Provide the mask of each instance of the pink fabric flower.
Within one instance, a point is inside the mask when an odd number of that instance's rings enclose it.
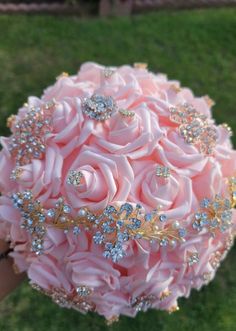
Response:
[[[169,81],[165,75],[155,74],[146,69],[127,66],[106,68],[95,63],[84,63],[76,76],[59,76],[56,83],[45,90],[42,98],[30,97],[27,105],[21,108],[11,126],[12,134],[9,138],[1,137],[2,150],[0,154],[0,188],[2,195],[0,199],[0,238],[10,240],[14,250],[11,254],[19,271],[27,271],[30,281],[40,287],[42,291],[62,306],[82,311],[93,310],[109,319],[120,315],[135,316],[138,311],[152,308],[173,311],[177,305],[178,298],[182,296],[189,297],[192,288],[199,289],[213,278],[217,268],[231,246],[236,227],[236,213],[228,208],[224,218],[232,217],[232,225],[223,231],[216,231],[215,238],[211,236],[206,225],[196,230],[192,224],[201,209],[200,204],[204,197],[213,201],[218,194],[230,199],[228,178],[236,175],[236,153],[229,138],[229,133],[225,127],[216,125],[211,117],[211,110],[206,98],[195,97],[189,88],[181,88],[178,81]],[[122,246],[124,254],[120,260],[105,258],[110,249],[98,244],[101,233],[96,233],[100,214],[109,205],[119,207],[127,202],[134,206],[139,203],[147,214],[160,207],[166,218],[165,226],[187,232],[180,244],[173,243],[169,246],[137,236],[123,241]],[[208,155],[201,152],[198,144],[188,143],[180,133],[180,125],[173,120],[170,109],[184,103],[190,104],[209,126],[215,128],[217,137],[212,153]],[[44,236],[44,253],[38,255],[31,249],[35,239],[23,224],[24,214],[21,209],[21,201],[15,203],[11,196],[29,191],[46,212],[46,217],[38,225]],[[55,227],[54,208],[61,196],[69,214],[75,219],[84,212],[96,213],[94,228],[77,227],[77,234]],[[104,111],[104,104],[90,104],[90,115],[84,111],[84,102],[95,95],[112,98],[114,107],[106,120],[97,120],[99,111]],[[170,171],[168,176],[157,176],[157,166]],[[73,172],[80,175],[77,179],[68,179]],[[48,116],[41,120],[42,108]],[[78,294],[85,289],[89,289],[89,294]],[[36,218],[41,216],[37,208]],[[21,157],[26,151],[26,158]]]

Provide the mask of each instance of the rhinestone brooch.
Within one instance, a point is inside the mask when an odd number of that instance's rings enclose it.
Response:
[[[209,119],[205,115],[198,112],[190,103],[184,103],[170,108],[170,117],[171,121],[179,125],[179,133],[184,139],[186,143],[195,145],[199,149],[201,153],[206,154],[212,154],[216,145],[217,138],[218,138],[216,129],[214,125],[210,123]]]
[[[84,98],[82,102],[82,110],[84,114],[95,120],[99,121],[103,121],[109,119],[117,110],[117,106],[114,100],[111,96],[106,96],[95,94],[88,98]]]

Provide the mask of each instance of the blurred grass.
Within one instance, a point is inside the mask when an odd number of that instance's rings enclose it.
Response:
[[[236,132],[236,97],[235,93],[236,79],[236,9],[218,9],[176,12],[162,12],[128,18],[116,18],[103,20],[95,19],[85,20],[73,17],[29,16],[0,16],[0,135],[8,134],[5,124],[6,117],[26,101],[28,95],[41,95],[43,88],[54,82],[56,76],[63,71],[75,73],[83,61],[95,61],[107,65],[117,65],[142,61],[148,63],[151,70],[167,73],[170,78],[180,80],[183,86],[190,86],[198,96],[207,94],[215,100],[214,115],[218,123],[227,122]],[[133,320],[122,316],[120,323],[111,326],[109,330],[141,331],[145,330],[154,331],[236,331],[236,285],[235,246],[220,269],[215,280],[207,287],[203,288],[201,292],[193,291],[189,300],[180,299],[180,311],[169,316],[166,312],[149,311],[145,314],[141,313]],[[73,311],[60,309],[47,298],[35,292],[25,283],[0,304],[0,331],[93,331],[108,330],[102,318],[92,314],[85,316]]]

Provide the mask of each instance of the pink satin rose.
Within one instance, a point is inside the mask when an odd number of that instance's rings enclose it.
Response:
[[[67,175],[64,181],[64,190],[67,198],[73,207],[73,208],[88,207],[92,210],[96,210],[98,211],[104,209],[109,204],[114,201],[126,201],[130,191],[134,178],[133,171],[127,159],[121,155],[114,155],[103,153],[97,148],[91,148],[85,145],[68,169]],[[67,179],[69,175],[70,170],[80,171],[83,176],[81,183],[77,188],[67,183]]]

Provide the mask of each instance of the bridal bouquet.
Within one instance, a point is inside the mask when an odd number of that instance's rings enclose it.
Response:
[[[107,67],[90,62],[83,64],[77,75],[60,74],[54,85],[47,88],[41,98],[29,97],[28,102],[7,120],[7,124],[11,131],[11,137],[1,137],[2,149],[0,153],[0,238],[10,240],[13,250],[14,266],[16,273],[26,271],[32,287],[48,296],[61,307],[71,308],[83,313],[94,311],[104,316],[110,324],[121,315],[135,316],[138,311],[145,311],[150,308],[172,312],[178,310],[177,301],[179,297],[188,297],[192,288],[199,289],[213,279],[216,271],[232,245],[236,229],[236,153],[233,149],[230,139],[232,132],[227,124],[216,125],[211,113],[213,102],[208,96],[195,97],[190,89],[181,87],[178,81],[168,80],[165,75],[151,73],[143,63],[137,63],[133,66]]]

